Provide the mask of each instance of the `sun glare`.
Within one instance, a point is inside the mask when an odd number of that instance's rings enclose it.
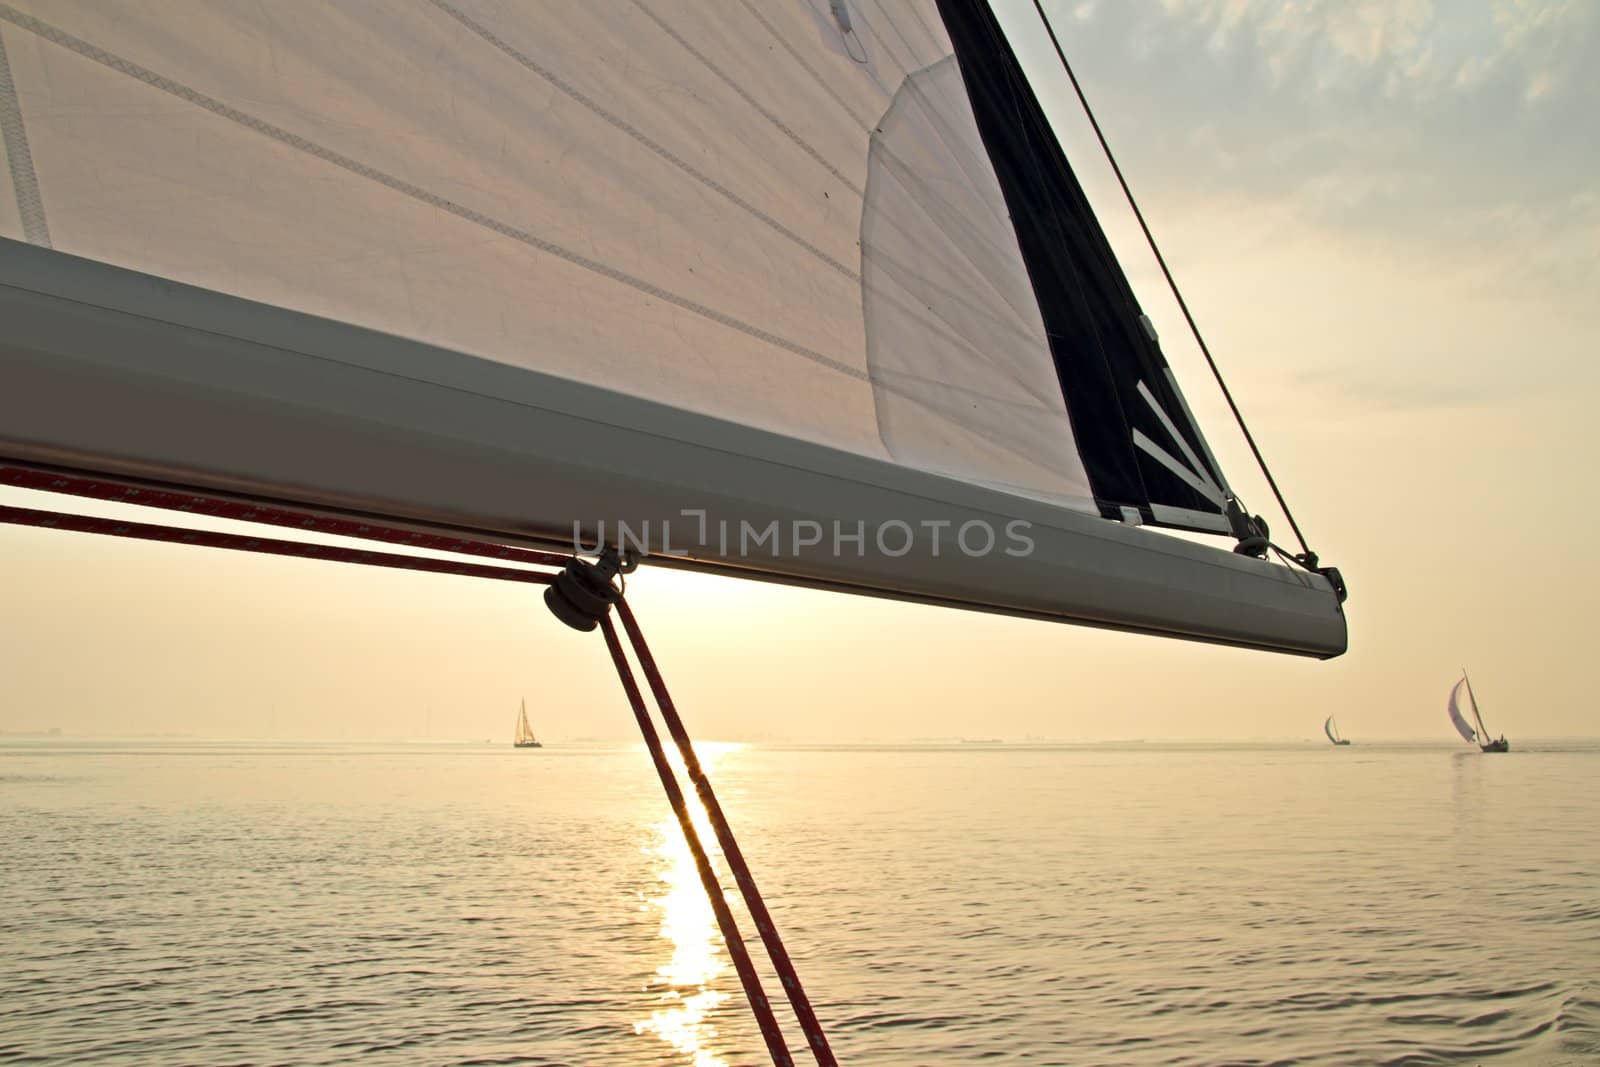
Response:
[[[636,1034],[653,1034],[682,1054],[693,1067],[726,1067],[726,1062],[713,1048],[718,1032],[714,1024],[715,1011],[731,995],[716,986],[730,966],[711,906],[704,893],[692,854],[675,818],[653,825],[653,843],[642,851],[658,866],[658,894],[647,899],[646,906],[660,917],[660,936],[672,946],[668,960],[656,969],[650,985],[657,993],[658,1005],[649,1018],[634,1023]],[[709,819],[688,783],[679,754],[668,748],[668,758],[683,783],[694,827],[716,862],[715,839]],[[695,747],[702,766],[708,772],[723,755],[745,747],[736,743],[708,742]]]

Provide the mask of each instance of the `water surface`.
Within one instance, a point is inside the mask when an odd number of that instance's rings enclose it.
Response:
[[[800,748],[705,746],[720,795],[843,1064],[1595,1063],[1600,1051],[1600,745],[1531,743],[1504,757],[1430,746],[941,746]],[[634,746],[383,745],[13,741],[0,743],[0,1062],[69,1063],[743,1065],[767,1059],[646,755]]]

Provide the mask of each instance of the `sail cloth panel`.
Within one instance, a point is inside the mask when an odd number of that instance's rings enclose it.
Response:
[[[987,7],[977,0],[761,0],[417,1],[408,4],[0,0],[0,28],[44,224],[55,249],[626,393],[1086,512],[1217,529],[1221,479],[1153,344],[1140,333],[1138,307]],[[18,212],[8,203],[0,233],[26,239]]]
[[[1464,676],[1452,689],[1448,700],[1447,709],[1452,724],[1465,741],[1474,743],[1478,741],[1477,733],[1466,720],[1462,710],[1464,699],[1470,700],[1466,690],[1467,684]]]

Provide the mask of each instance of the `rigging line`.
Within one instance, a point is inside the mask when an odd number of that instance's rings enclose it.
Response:
[[[255,537],[0,505],[0,525],[16,525],[289,557],[546,585],[554,582],[555,574],[277,539]],[[599,620],[605,640],[657,771],[695,862],[721,931],[776,1067],[793,1067],[793,1060],[688,810],[684,795],[674,776],[609,616]],[[700,766],[636,622],[623,602],[620,611],[670,729],[717,831],[717,835],[813,1049],[820,1067],[837,1067],[787,955]]]
[[[626,600],[620,598],[617,602],[618,614],[665,722],[713,828],[725,859],[732,871],[765,947],[803,1030],[819,1067],[838,1067],[835,1059],[798,976],[719,803],[695,753],[690,739],[642,632]]]
[[[0,506],[0,524],[35,527],[148,541],[324,561],[534,584],[550,584],[555,577],[552,573],[295,541],[233,534],[20,507]]]
[[[215,498],[130,483],[113,478],[81,476],[9,463],[0,463],[0,485],[124,504],[156,508],[226,520],[264,524],[320,534],[379,541],[408,548],[482,557],[546,566],[564,566],[569,555],[522,548],[490,541],[419,532],[356,519],[328,516],[266,504]]]
[[[1027,140],[1030,150],[1025,154],[1041,184],[1048,184],[1043,156],[1049,156],[1068,190],[1076,188],[1081,199],[1084,195],[1059,146],[1052,152],[1035,148],[1035,133],[1055,139],[1047,124],[1043,130],[1030,130],[1022,105],[1032,92],[1018,61],[1005,74],[1002,84],[1014,115],[1015,127]],[[1069,255],[1063,260],[1071,285],[1068,295],[1077,299],[1080,320],[1087,325],[1105,380],[1112,386],[1108,391],[1123,426],[1134,426],[1117,387],[1106,339],[1094,314],[1092,294],[1075,255]],[[1075,222],[1071,223],[1072,234],[1068,233],[1068,220],[1063,219],[1058,197],[1051,196],[1048,214],[1049,220],[1062,247],[1075,248],[1084,243],[1076,237],[1083,228]],[[1144,470],[1131,439],[1126,452],[1130,467],[1139,484],[1142,500],[1141,513],[1155,500],[1145,480]],[[990,10],[985,25],[996,51],[1015,53]],[[1061,369],[1056,357],[1056,341],[1060,334],[1051,333],[1046,323],[1046,332],[1052,363],[1059,380]],[[1081,416],[1075,419],[1072,405],[1066,404],[1067,417],[1076,440],[1081,428]]]
[[[1285,561],[1294,565],[1291,569],[1292,572],[1296,567],[1309,573],[1318,573],[1315,569],[1307,564],[1305,559],[1291,554],[1281,546],[1269,540],[1267,543],[1269,548]],[[1305,582],[1304,584],[1309,588],[1313,587],[1313,583]]]
[[[773,1063],[779,1067],[793,1067],[793,1061],[727,901],[689,812],[684,794],[666,757],[659,735],[651,721],[632,669],[628,662],[610,616],[606,614],[597,621],[657,773],[693,858],[704,890],[712,907],[725,943],[757,1020]],[[685,758],[692,758],[692,749]]]
[[[1068,60],[1040,0],[1033,0],[1033,4],[1089,122],[1188,325],[1251,451],[1304,552],[1308,557],[1314,556],[1236,403],[1162,254]]]
[[[1307,588],[1314,588],[1314,584],[1299,571],[1305,567],[1304,562],[1287,552],[1281,547],[1269,541],[1268,546],[1274,554],[1278,556],[1298,583]]]
[[[574,557],[441,536],[210,497],[175,492],[0,463],[0,484],[121,503],[132,503],[210,517],[297,527],[315,532],[393,541],[428,549],[485,554],[545,565],[573,564]],[[16,525],[228,550],[545,585],[555,583],[555,573],[466,562],[0,505],[0,525]],[[686,729],[629,605],[619,597],[616,603],[633,648],[758,929],[820,1067],[837,1065],[742,853],[699,762]],[[608,613],[598,619],[613,662],[691,853],[776,1067],[793,1067],[793,1062],[733,916],[688,811],[684,795],[671,768],[613,624]]]

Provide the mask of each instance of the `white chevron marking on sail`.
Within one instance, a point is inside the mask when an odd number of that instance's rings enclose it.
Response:
[[[1203,432],[1199,429],[1201,424],[1194,416],[1178,383],[1175,376],[1169,366],[1164,372],[1170,387],[1190,425],[1196,428],[1197,440],[1209,464],[1209,468],[1215,475],[1225,493],[1231,493],[1231,489],[1220,464],[1217,460]]]
[[[1202,482],[1205,488],[1196,489],[1222,508],[1224,497],[1221,488],[1210,475],[1208,468],[1201,462],[1184,437],[1144,383],[1140,381],[1137,385],[1138,392],[1157,417],[1189,463],[1189,471]],[[1145,437],[1145,450],[1149,451],[1156,446]],[[1136,444],[1142,435],[1135,431]],[[1163,452],[1155,457],[1160,459],[1167,454]]]
[[[1208,479],[1204,480],[1181,462],[1155,443],[1140,430],[1133,429],[1133,440],[1135,445],[1151,456],[1196,491],[1217,506],[1219,510],[1225,506],[1222,492]]]

